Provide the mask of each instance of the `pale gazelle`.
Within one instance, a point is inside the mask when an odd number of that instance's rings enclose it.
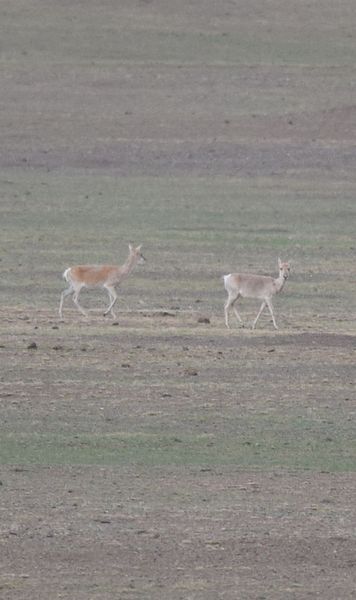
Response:
[[[279,274],[278,278],[273,278],[269,276],[264,276],[249,274],[243,274],[235,273],[224,276],[224,282],[225,288],[228,293],[228,298],[224,308],[226,325],[229,329],[228,312],[231,306],[239,322],[242,324],[242,320],[234,304],[239,297],[246,298],[253,298],[263,300],[260,309],[252,325],[252,329],[254,329],[263,310],[267,306],[272,317],[274,328],[278,329],[273,312],[272,297],[278,293],[283,289],[285,283],[289,276],[290,266],[288,262],[283,262],[278,258]]]
[[[122,266],[108,265],[80,265],[71,267],[66,269],[63,274],[64,279],[69,283],[69,287],[62,292],[60,301],[59,312],[60,319],[62,316],[62,309],[64,300],[68,295],[73,295],[73,301],[83,315],[87,316],[88,314],[79,303],[79,295],[81,290],[86,287],[101,287],[107,290],[109,297],[109,307],[105,310],[104,315],[111,313],[114,318],[116,316],[113,310],[113,307],[117,299],[116,287],[127,277],[138,263],[143,263],[145,259],[141,252],[141,245],[135,248],[129,243],[129,255],[126,261]]]

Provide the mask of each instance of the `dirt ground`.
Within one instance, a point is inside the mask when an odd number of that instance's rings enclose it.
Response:
[[[8,380],[1,394],[3,453],[1,488],[3,512],[1,528],[1,585],[3,598],[269,598],[354,598],[355,546],[354,404],[356,335],[283,331],[275,335],[267,325],[253,335],[244,329],[227,335],[217,317],[209,323],[198,323],[199,313],[120,314],[118,327],[94,313],[87,324],[71,310],[64,324],[42,313],[35,321],[11,317],[12,330],[1,351],[7,365]],[[91,331],[101,321],[101,332]],[[34,340],[38,349],[28,348]]]
[[[64,598],[262,598],[354,598],[355,544],[354,536],[355,510],[353,499],[355,492],[355,478],[347,474],[274,473],[245,472],[237,467],[212,469],[159,467],[148,472],[140,468],[66,467],[32,467],[23,468],[9,467],[4,472],[5,485],[14,491],[4,497],[7,507],[8,527],[3,529],[2,571],[1,580],[3,597]]]
[[[346,0],[334,6],[320,2],[178,2],[148,1],[51,3],[38,0],[6,0],[1,7],[2,62],[0,176],[1,251],[0,360],[0,597],[6,600],[98,599],[167,600],[290,600],[356,598],[356,507],[355,367],[356,345],[355,258],[356,176],[354,80],[355,76],[354,5]],[[124,261],[128,241],[142,242],[147,261],[121,288],[116,319],[104,318],[105,293],[83,292],[82,302],[91,312],[86,320],[67,299],[63,321],[57,317],[63,270],[73,262]],[[278,332],[264,313],[254,333],[249,329],[259,303],[243,300],[241,310],[246,327],[225,328],[223,314],[225,295],[220,276],[237,269],[274,274],[278,256],[292,261],[291,277],[275,304]]]

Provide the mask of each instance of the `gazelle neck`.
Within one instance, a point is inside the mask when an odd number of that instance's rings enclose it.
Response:
[[[287,279],[282,270],[281,270],[278,277],[274,280],[277,291],[278,294],[283,288]]]
[[[138,261],[138,257],[133,254],[130,254],[122,267],[122,272],[127,275],[129,274],[136,265]]]

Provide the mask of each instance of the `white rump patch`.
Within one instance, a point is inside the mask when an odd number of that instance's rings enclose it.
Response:
[[[229,275],[225,275],[223,276],[225,289],[228,289],[226,288],[228,280],[230,278],[231,274],[227,274]]]
[[[68,283],[69,281],[69,276],[68,276],[71,269],[69,268],[67,268],[63,273],[63,277]]]

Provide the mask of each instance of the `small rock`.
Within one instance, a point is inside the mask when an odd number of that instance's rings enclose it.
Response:
[[[37,349],[38,347],[36,343],[37,342],[31,342],[27,347],[27,349]]]
[[[194,369],[190,368],[189,368],[184,371],[185,376],[186,375],[191,376],[196,376],[198,375],[198,371]]]
[[[201,323],[210,324],[210,319],[206,317],[199,317],[198,319],[198,323]]]
[[[103,518],[99,518],[93,520],[101,524],[109,524],[111,523],[111,519],[104,517]]]
[[[112,326],[117,326],[120,324],[118,323],[120,322],[116,321],[112,323]]]

